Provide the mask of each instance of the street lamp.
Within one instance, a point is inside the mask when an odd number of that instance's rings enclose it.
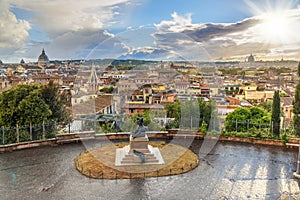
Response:
[[[294,177],[296,178],[300,178],[300,141],[299,139],[298,153],[297,167],[296,172],[293,173]],[[298,114],[298,117],[300,117],[300,114]]]
[[[298,154],[297,167],[296,172],[293,173],[294,177],[296,178],[300,178],[300,141],[299,139],[299,143],[298,150],[299,148]]]

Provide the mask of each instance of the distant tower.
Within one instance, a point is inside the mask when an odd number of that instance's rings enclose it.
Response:
[[[252,52],[248,58],[247,57],[247,62],[254,62],[255,60],[253,54],[252,56]]]
[[[47,55],[46,54],[44,49],[43,49],[41,54],[38,58],[38,66],[42,68],[44,71],[45,67],[47,67],[49,64],[49,60]]]
[[[22,58],[20,62],[21,65],[25,64],[25,62]]]
[[[98,78],[97,73],[95,67],[94,63],[93,65],[92,63],[91,73],[89,78],[88,83],[90,86],[93,92],[97,93],[98,89]]]

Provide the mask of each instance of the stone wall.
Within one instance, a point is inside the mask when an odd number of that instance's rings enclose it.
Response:
[[[57,145],[56,141],[58,140],[55,138],[53,139],[41,140],[35,141],[23,142],[12,144],[4,145],[0,145],[0,152],[9,152],[11,151],[24,149],[37,147],[44,146],[53,146]]]
[[[164,139],[183,138],[192,138],[200,140],[207,139],[213,139],[223,141],[229,141],[245,143],[278,146],[285,146],[288,148],[298,148],[300,139],[289,139],[286,144],[282,141],[278,140],[264,139],[249,137],[223,136],[207,135],[205,136],[201,134],[201,132],[196,131],[184,130],[172,129],[167,131],[153,132],[147,132],[148,137],[151,139],[159,139],[166,140]],[[24,142],[20,143],[4,145],[0,145],[0,152],[12,151],[17,150],[36,147],[45,146],[55,146],[61,144],[81,142],[84,140],[95,140],[93,139],[102,140],[107,140],[105,139],[114,140],[129,140],[130,132],[115,133],[101,134],[96,134],[92,131],[88,131],[82,133],[60,134],[56,136],[56,138],[44,140]]]

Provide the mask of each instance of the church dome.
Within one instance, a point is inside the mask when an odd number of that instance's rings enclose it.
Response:
[[[252,54],[248,57],[247,62],[254,62],[255,60],[253,55]]]
[[[41,66],[45,66],[49,64],[49,60],[48,57],[45,52],[43,48],[41,55],[38,57],[38,65]]]

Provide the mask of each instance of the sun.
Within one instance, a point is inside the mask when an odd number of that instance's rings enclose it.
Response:
[[[254,15],[257,20],[259,21],[255,29],[256,34],[259,41],[270,44],[289,44],[295,42],[299,42],[300,20],[300,9],[296,8],[293,1],[287,1],[279,0],[274,2],[274,4],[267,4],[263,5],[254,4],[251,0],[246,1],[246,2],[250,8]]]
[[[294,20],[288,13],[284,13],[283,11],[281,12],[273,12],[267,13],[261,16],[261,23],[257,26],[259,26],[258,33],[267,43],[277,44],[280,43],[289,43],[293,41],[295,32],[294,31],[294,27],[292,26],[296,25]]]
[[[288,17],[283,15],[280,15],[276,13],[268,13],[270,14],[266,14],[262,20],[261,27],[261,32],[262,36],[266,38],[268,40],[273,43],[277,41],[278,42],[285,40],[287,35],[289,35],[289,31],[290,21]]]

